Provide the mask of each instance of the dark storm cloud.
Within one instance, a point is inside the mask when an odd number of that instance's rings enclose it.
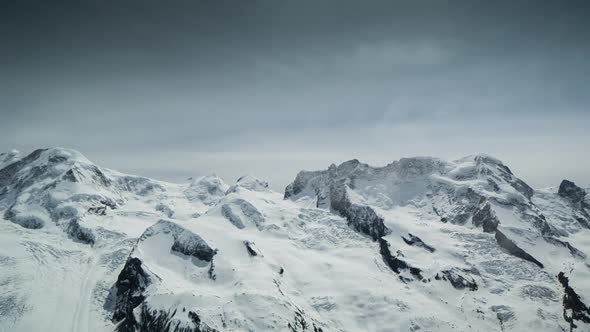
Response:
[[[242,172],[261,173],[284,185],[298,168],[322,167],[329,162],[358,157],[381,163],[406,155],[431,154],[450,158],[481,151],[495,154],[535,177],[531,181],[545,186],[570,173],[590,183],[586,170],[590,162],[584,155],[590,139],[587,133],[590,77],[589,8],[585,1],[267,1],[147,1],[4,1],[0,3],[0,113],[1,150],[56,145],[72,147],[114,168],[151,174],[173,179],[193,173],[221,170],[232,177]],[[537,167],[558,158],[572,165],[543,169],[547,174],[532,174]],[[288,159],[282,152],[293,151]],[[544,148],[531,146],[531,140]]]

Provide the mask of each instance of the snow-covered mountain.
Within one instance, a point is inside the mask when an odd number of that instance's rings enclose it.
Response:
[[[283,193],[272,192],[267,183],[248,174],[229,186],[216,176],[198,177],[185,184],[174,184],[120,173],[99,167],[74,150],[56,148],[39,150],[24,156],[15,151],[0,156],[0,331],[187,331],[590,331],[590,200],[586,191],[566,179],[556,188],[534,190],[516,176],[501,161],[486,155],[469,156],[453,162],[427,157],[401,159],[383,167],[372,167],[355,159],[321,171],[301,171]]]

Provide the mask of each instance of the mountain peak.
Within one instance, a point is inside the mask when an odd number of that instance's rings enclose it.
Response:
[[[228,189],[227,193],[236,192],[241,188],[246,189],[252,191],[268,191],[269,186],[268,182],[260,179],[250,174],[246,174],[238,178],[235,184]]]
[[[580,187],[577,186],[574,182],[564,179],[561,183],[558,190],[558,195],[565,198],[569,200],[575,204],[580,204],[583,202],[586,195],[586,191]]]
[[[491,155],[484,153],[476,153],[478,154],[474,154],[463,157],[456,160],[454,161],[458,163],[472,161],[478,163],[490,164],[497,165],[504,165],[502,161],[499,159]]]

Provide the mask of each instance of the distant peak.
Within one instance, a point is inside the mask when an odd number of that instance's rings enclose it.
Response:
[[[354,158],[356,159],[353,159],[346,161],[339,165],[341,166],[354,165],[359,165],[361,163],[358,159]]]
[[[201,183],[206,182],[223,182],[223,180],[218,176],[214,173],[211,174],[198,177],[193,177],[189,178],[190,182],[193,184]]]
[[[583,201],[587,193],[581,188],[577,186],[574,182],[564,179],[561,183],[558,190],[558,195],[568,199],[574,203],[579,203]]]
[[[477,163],[491,164],[498,165],[504,165],[502,161],[499,159],[491,155],[483,153],[476,153],[478,154],[469,155],[459,159],[455,161],[458,162],[462,162],[473,161]]]
[[[15,150],[5,153],[0,154],[0,161],[4,162],[10,159],[16,160],[17,158],[25,163],[36,161],[43,163],[61,163],[67,161],[79,161],[85,163],[91,163],[84,155],[77,151],[77,150],[59,147],[53,147],[47,148],[36,149],[24,157],[19,151]]]
[[[14,160],[19,156],[20,152],[17,150],[11,150],[11,151],[3,153],[0,153],[0,164],[7,163],[8,163]]]
[[[267,191],[269,186],[268,182],[260,179],[250,174],[239,177],[235,184],[230,187],[227,192],[229,193],[236,192],[239,188],[243,188],[252,191]]]

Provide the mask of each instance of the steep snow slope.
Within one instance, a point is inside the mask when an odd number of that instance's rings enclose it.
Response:
[[[380,169],[352,160],[324,171],[301,172],[282,195],[270,190],[266,182],[248,175],[229,186],[216,176],[199,177],[186,184],[173,184],[120,173],[94,165],[75,150],[46,149],[23,156],[15,152],[0,155],[0,259],[0,331],[36,331],[40,323],[50,331],[338,331],[524,331],[589,330],[590,267],[587,256],[590,251],[589,208],[586,192],[565,180],[558,189],[533,190],[498,160],[482,154],[451,162],[426,157],[402,159]]]

